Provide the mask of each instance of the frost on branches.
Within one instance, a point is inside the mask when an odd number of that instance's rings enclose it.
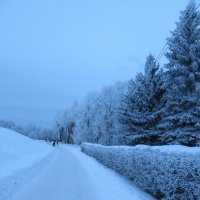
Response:
[[[138,73],[135,79],[130,81],[129,82],[128,92],[126,96],[122,105],[122,115],[121,120],[124,125],[124,130],[126,133],[127,144],[147,143],[156,144],[159,140],[158,134],[156,130],[156,126],[160,121],[162,115],[163,97],[164,90],[163,83],[163,71],[159,70],[159,66],[156,62],[154,57],[150,54],[147,58],[145,66],[145,71],[144,76],[142,73]]]
[[[161,122],[157,127],[164,132],[163,141],[167,143],[174,143],[183,144],[187,145],[192,146],[198,145],[200,138],[199,139],[200,125],[200,14],[196,9],[196,5],[194,1],[191,1],[188,5],[185,11],[181,12],[180,18],[176,28],[171,34],[171,36],[168,40],[169,51],[165,54],[168,59],[168,64],[165,66],[167,70],[166,75],[167,79],[166,84],[167,91],[166,92],[165,97],[167,101],[163,118]]]

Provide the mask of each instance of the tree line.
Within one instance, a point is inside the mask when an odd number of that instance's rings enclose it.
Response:
[[[171,32],[171,36],[167,40],[168,51],[165,54],[168,62],[161,67],[153,55],[147,56],[144,68],[144,73],[138,73],[136,77],[124,83],[119,83],[104,88],[99,92],[90,93],[81,104],[76,103],[70,108],[59,114],[56,120],[57,126],[57,131],[63,131],[63,134],[69,135],[69,124],[73,124],[70,130],[71,142],[76,143],[87,142],[98,143],[108,145],[120,144],[121,145],[126,144],[130,145],[141,144],[157,145],[168,144],[180,144],[190,146],[196,146],[200,145],[200,15],[195,1],[190,1],[185,10],[181,12],[179,20],[176,24],[175,30]]]

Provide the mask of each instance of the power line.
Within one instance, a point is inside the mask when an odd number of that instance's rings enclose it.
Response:
[[[156,58],[156,62],[158,62],[164,54],[165,54],[169,47],[167,41]],[[191,18],[196,11],[197,11],[200,6],[200,2],[194,11],[191,15],[190,18],[189,16],[185,23],[181,26],[178,32],[176,33],[175,38],[176,39],[180,33],[187,23]]]

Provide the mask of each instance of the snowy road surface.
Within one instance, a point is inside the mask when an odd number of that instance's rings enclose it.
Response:
[[[32,181],[20,191],[16,194],[12,200],[148,200],[152,199],[150,196],[140,190],[127,180],[111,170],[103,166],[95,160],[82,153],[79,148],[74,147],[65,145],[63,145],[55,149],[54,156],[52,156],[53,161]]]

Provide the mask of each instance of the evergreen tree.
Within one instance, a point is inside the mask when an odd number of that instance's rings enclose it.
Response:
[[[147,58],[145,66],[145,71],[144,76],[141,72],[137,74],[135,80],[129,81],[129,87],[122,109],[122,122],[126,131],[127,141],[128,144],[135,144],[139,143],[152,144],[157,143],[159,139],[159,135],[157,131],[156,133],[155,126],[160,122],[161,118],[162,99],[164,91],[163,86],[163,75],[162,77],[163,72],[159,70],[159,66],[156,62],[154,57],[150,54]]]
[[[162,121],[159,125],[158,128],[164,132],[163,137],[163,143],[175,143],[189,145],[195,145],[198,141],[199,134],[197,134],[200,130],[200,103],[199,99],[200,95],[200,15],[196,8],[196,5],[194,1],[190,1],[190,2],[184,11],[182,11],[180,16],[179,21],[176,25],[176,29],[171,33],[171,36],[168,40],[169,51],[165,54],[169,61],[166,67],[167,71],[166,72],[167,77],[166,86],[167,90],[166,95],[167,103],[165,109],[165,115]]]

